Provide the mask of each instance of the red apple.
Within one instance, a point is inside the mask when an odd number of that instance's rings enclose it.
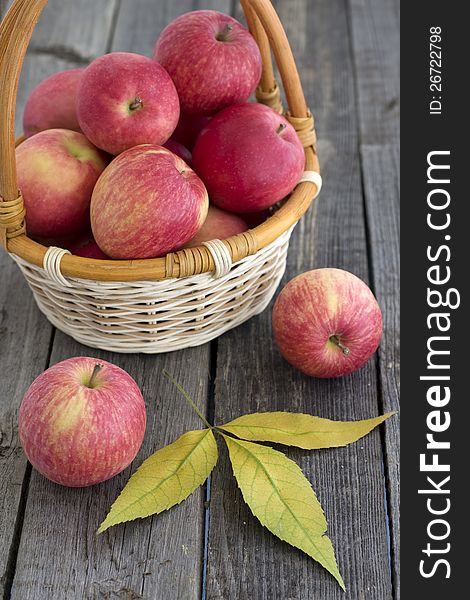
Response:
[[[46,78],[33,89],[25,105],[23,117],[23,131],[25,136],[29,137],[43,130],[59,128],[67,129],[80,132],[76,111],[76,94],[83,70],[79,68],[58,72]]]
[[[158,257],[181,247],[194,236],[206,218],[208,207],[208,196],[204,184],[186,163],[170,151],[160,146],[144,145],[127,150],[114,159],[100,177],[94,189],[91,204],[91,219],[93,234],[101,250],[112,258],[125,259]]]
[[[115,155],[129,148],[145,143],[162,144],[168,140],[177,125],[179,114],[179,100],[174,84],[165,69],[150,58],[133,53],[115,52],[96,59],[83,72],[77,96],[77,111],[80,127],[88,138],[98,147]]]
[[[193,152],[193,168],[205,182],[212,202],[221,208],[234,212],[257,212],[274,204],[291,192],[297,183],[304,169],[305,160],[304,149],[294,129],[287,120],[269,107],[255,103],[242,103],[225,109],[213,117],[197,139]]]
[[[110,259],[99,247],[95,240],[91,231],[88,231],[72,241],[68,243],[63,247],[68,249],[73,255],[95,259]]]
[[[372,292],[364,282],[350,272],[331,268],[323,268],[304,273],[291,280],[283,289],[278,296],[273,309],[272,320],[274,336],[281,353],[288,362],[308,375],[325,378],[342,376],[351,373],[366,363],[378,347],[382,332],[382,318],[380,308]]]
[[[106,166],[106,160],[102,153],[88,141],[84,134],[64,129],[49,129],[41,132],[27,139],[16,148],[16,156],[18,185],[23,195],[26,211],[26,224],[28,233],[32,236],[52,239],[75,236],[89,226],[89,210],[92,191],[99,176]]]
[[[185,246],[186,248],[200,246],[203,242],[215,239],[222,240],[234,235],[241,233],[247,230],[248,226],[243,219],[236,215],[222,210],[213,206],[209,206],[208,213],[203,225],[196,234]]]
[[[240,217],[246,222],[249,228],[253,228],[256,227],[267,220],[275,211],[272,207],[258,212],[244,213],[240,213]]]
[[[191,166],[192,160],[192,156],[190,151],[184,146],[180,143],[171,138],[163,145],[163,146],[181,158],[187,165]]]
[[[22,446],[31,464],[48,479],[65,486],[84,487],[105,481],[125,469],[135,457],[143,440],[146,424],[146,411],[142,395],[136,383],[127,372],[108,362],[86,357],[75,357],[60,362],[51,367],[34,380],[24,396],[19,413],[19,435]]]
[[[184,14],[172,21],[161,33],[156,44],[154,58],[168,71],[176,86],[180,99],[182,110],[188,113],[209,115],[234,103],[246,100],[255,89],[260,79],[262,64],[259,49],[253,37],[238,21],[227,15],[211,10],[199,10]]]
[[[191,151],[192,151],[198,136],[208,123],[211,117],[203,115],[193,115],[182,112],[181,111],[179,120],[176,128],[172,135],[172,139],[173,139],[180,143]]]

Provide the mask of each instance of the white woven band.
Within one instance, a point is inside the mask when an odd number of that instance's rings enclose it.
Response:
[[[222,241],[217,239],[204,242],[202,244],[208,248],[214,260],[215,268],[214,278],[218,278],[229,273],[232,267],[232,260],[230,252]]]
[[[71,283],[63,276],[60,270],[60,263],[64,254],[72,254],[68,250],[52,246],[50,246],[45,254],[43,262],[43,267],[49,278],[57,283],[66,287],[73,287]]]
[[[317,190],[315,194],[314,199],[318,196],[321,190],[322,186],[322,178],[319,173],[315,171],[310,170],[308,171],[304,171],[300,179],[299,179],[298,183],[307,182],[312,182],[317,186]]]

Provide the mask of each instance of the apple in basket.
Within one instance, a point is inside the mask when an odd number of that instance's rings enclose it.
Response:
[[[59,128],[80,131],[76,110],[76,96],[83,69],[78,68],[58,72],[46,78],[33,89],[25,105],[23,117],[23,131],[25,136],[29,137],[43,130]]]
[[[111,258],[126,259],[158,257],[181,247],[193,237],[202,225],[206,217],[208,208],[208,194],[203,182],[185,162],[170,151],[160,146],[146,144],[129,149],[114,159],[100,177],[94,189],[91,204],[91,222],[94,237],[102,251]]]
[[[222,210],[214,206],[209,206],[207,217],[202,226],[196,234],[185,246],[186,248],[200,246],[203,242],[217,239],[222,240],[245,231],[249,228],[246,222],[239,216]]]
[[[197,139],[193,152],[193,168],[206,184],[212,203],[223,209],[234,212],[257,212],[274,204],[291,192],[297,183],[304,169],[305,160],[304,149],[292,125],[282,116],[267,106],[255,103],[241,103],[224,109],[212,118]]]
[[[91,231],[87,231],[71,241],[67,242],[62,246],[70,251],[73,255],[95,259],[110,259],[99,247],[95,240]]]
[[[26,225],[29,236],[53,239],[71,237],[80,233],[90,224],[89,211],[92,192],[95,184],[107,163],[105,156],[81,133],[63,129],[49,129],[41,132],[27,139],[16,148],[16,158],[18,186],[22,193],[26,211]]]
[[[351,373],[366,363],[378,347],[382,332],[382,317],[380,308],[372,292],[363,281],[351,273],[343,270],[331,268],[323,268],[304,273],[291,280],[283,289],[277,298],[273,309],[272,320],[274,336],[281,353],[287,361],[307,375],[326,378],[339,376]]]
[[[172,135],[172,139],[178,142],[184,146],[190,151],[192,151],[198,136],[208,123],[211,117],[204,115],[193,115],[185,113],[181,111],[179,120],[176,128]]]
[[[176,127],[179,116],[179,103],[177,91],[170,77],[163,67],[148,57],[136,54],[123,52],[115,52],[97,58],[84,70],[77,94],[77,111],[80,127],[87,137],[98,147],[114,155],[134,146],[145,143],[162,144],[168,140]]]
[[[154,58],[167,70],[174,82],[178,91],[182,111],[193,114],[211,114],[227,106],[247,99],[257,86],[261,76],[262,62],[258,46],[248,30],[232,17],[213,10],[199,10],[183,14],[170,23],[161,33],[156,44]]]
[[[171,138],[163,145],[163,146],[181,158],[187,164],[191,167],[192,159],[192,155],[190,151],[183,145],[179,142]]]
[[[139,387],[126,371],[108,362],[86,357],[74,357],[55,364],[35,379],[24,396],[19,410],[19,435],[21,444],[31,464],[41,473],[52,481],[66,486],[81,487],[92,485],[109,479],[127,467],[135,457],[142,443],[146,425],[146,409]]]

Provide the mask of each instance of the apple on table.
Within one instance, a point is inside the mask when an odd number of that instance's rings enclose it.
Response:
[[[324,378],[337,377],[351,373],[366,363],[378,347],[382,332],[382,317],[380,308],[371,290],[363,281],[348,271],[331,268],[324,268],[310,271],[299,275],[287,283],[276,299],[272,314],[272,323],[275,340],[281,353],[288,362],[307,375]]]
[[[31,384],[22,401],[19,413],[19,435],[21,444],[30,463],[48,479],[65,486],[82,487],[97,484],[112,477],[127,467],[137,455],[143,440],[146,426],[146,408],[140,389],[130,375],[122,369],[106,361],[85,357],[76,357],[59,362],[45,371]]]

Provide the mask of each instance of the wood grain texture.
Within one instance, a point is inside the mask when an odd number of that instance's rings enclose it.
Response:
[[[400,381],[400,305],[399,301],[400,279],[399,240],[399,162],[397,146],[381,145],[374,146],[364,145],[361,149],[371,257],[375,293],[382,310],[383,318],[383,336],[379,349],[379,368],[381,403],[384,411],[399,411]],[[384,435],[388,501],[390,525],[393,581],[395,598],[400,599],[400,456],[399,415],[384,424]]]
[[[277,0],[276,4],[295,54],[309,104],[315,113],[324,186],[318,205],[305,215],[293,236],[285,282],[300,272],[323,266],[343,267],[372,282],[384,312],[384,338],[377,358],[358,373],[336,381],[316,381],[302,376],[283,362],[272,341],[269,311],[219,339],[217,360],[216,419],[218,423],[255,410],[295,410],[338,419],[361,419],[395,408],[398,395],[398,314],[397,109],[394,81],[398,73],[391,47],[400,11],[395,0]],[[75,490],[59,487],[32,472],[11,597],[29,600],[86,598],[180,600],[200,598],[204,523],[202,489],[178,507],[160,516],[119,526],[96,538],[95,530],[131,472],[150,453],[199,423],[176,390],[159,376],[164,366],[207,408],[209,346],[161,356],[125,356],[90,350],[58,333],[50,363],[79,354],[103,357],[127,369],[142,387],[148,408],[148,427],[143,448],[131,467],[112,480],[94,488]],[[287,449],[287,455],[299,462],[325,508],[331,537],[348,590],[346,596],[321,568],[306,556],[276,539],[254,519],[235,485],[225,450],[212,482],[207,600],[309,600],[398,600],[398,423],[396,418],[349,448],[310,452]],[[53,71],[78,65],[108,49],[135,51],[150,55],[159,32],[176,15],[195,8],[213,8],[229,13],[231,0],[186,0],[159,2],[120,0],[103,3],[51,0],[38,26],[25,67],[19,102],[20,110],[33,83]],[[3,254],[0,258],[0,308],[7,294],[15,294],[23,304],[5,317],[8,339],[1,330],[0,425],[0,504],[3,508],[0,532],[0,577],[4,576],[12,542],[21,528],[22,512],[18,514],[25,461],[16,439],[16,410],[24,390],[46,364],[51,327],[38,312],[15,266]],[[393,590],[390,579],[384,499],[384,456],[391,527]],[[18,373],[16,381],[6,379],[6,373]]]
[[[47,5],[34,32],[30,47],[32,51],[46,52],[60,58],[66,58],[70,60],[89,61],[106,52],[108,47],[110,31],[114,25],[115,13],[119,6],[119,0],[109,0],[96,2],[96,0],[49,0]]]
[[[387,600],[392,598],[387,540],[387,521],[384,503],[383,455],[379,430],[374,432],[348,448],[311,452],[287,450],[287,455],[299,462],[323,505],[329,522],[329,534],[336,549],[339,565],[347,587],[346,596],[330,576],[309,558],[276,539],[255,521],[230,476],[232,470],[225,457],[212,479],[207,600],[230,599],[328,600],[337,598]],[[276,3],[297,59],[307,98],[315,114],[320,141],[319,150],[324,186],[316,211],[316,224],[311,210],[302,220],[293,236],[285,282],[296,274],[317,267],[331,266],[349,270],[367,281],[369,276],[356,112],[355,93],[346,6],[341,0],[309,2],[304,0]],[[354,375],[336,380],[316,380],[302,376],[283,361],[273,344],[269,309],[259,317],[220,338],[218,349],[215,419],[219,423],[247,412],[281,410],[300,411],[336,419],[358,419],[378,415],[379,408],[375,359]]]
[[[47,365],[52,328],[39,312],[21,274],[16,266],[6,253],[0,252],[0,363],[1,367],[0,388],[0,594],[2,598],[11,573],[12,564],[8,564],[15,552],[15,527],[20,527],[22,516],[19,512],[26,461],[19,442],[17,427],[18,410],[22,397],[32,381]]]
[[[395,0],[350,0],[349,5],[358,106],[360,130],[362,169],[369,241],[369,249],[374,290],[383,312],[384,332],[379,351],[379,369],[381,402],[384,411],[399,411],[399,321],[400,317],[399,296],[400,277],[399,248],[399,95],[400,91],[399,68],[399,6]],[[390,524],[392,570],[394,590],[394,597],[398,600],[400,596],[399,529],[399,418],[395,417],[385,424],[384,433],[387,485],[387,496]]]
[[[97,538],[96,530],[115,498],[137,466],[156,449],[171,442],[188,429],[200,428],[201,424],[176,389],[162,378],[161,372],[164,367],[198,400],[203,412],[206,408],[209,365],[209,345],[163,356],[119,355],[92,350],[76,343],[62,333],[58,333],[54,344],[51,363],[76,355],[98,356],[121,366],[136,379],[147,402],[148,426],[143,446],[137,458],[125,472],[99,486],[81,490],[70,490],[50,483],[33,470],[13,589],[13,597],[28,599],[62,598],[66,599],[87,598],[131,599],[140,598],[160,600],[196,599],[200,597],[203,549],[203,528],[204,522],[203,489],[199,490],[181,505],[164,514],[113,528]],[[164,3],[153,3],[153,12],[158,19],[145,19],[131,27],[127,24],[118,36],[110,35],[109,47],[116,51],[119,38],[125,50],[151,53],[153,45],[135,47],[137,40],[154,38],[172,16],[160,8]],[[51,539],[55,542],[45,561],[43,554],[44,543]],[[135,11],[135,4],[123,2],[122,6],[132,4],[133,13],[152,14],[151,6]],[[140,34],[134,39],[135,27],[139,28]]]
[[[112,598],[161,600],[196,599],[200,597],[204,511],[202,488],[180,505],[161,515],[117,526],[97,537],[96,531],[112,503],[138,465],[155,450],[173,441],[188,429],[202,428],[198,419],[177,390],[163,378],[161,371],[165,367],[196,399],[204,412],[207,393],[208,348],[192,349],[163,356],[119,355],[93,350],[80,345],[61,333],[57,333],[51,358],[51,364],[72,356],[85,355],[107,360],[123,368],[133,376],[141,389],[146,402],[148,423],[144,443],[135,461],[123,473],[100,485],[81,489],[65,488],[50,482],[33,470],[11,597],[25,600],[59,598],[66,600]]]
[[[132,51],[146,55],[152,56],[156,41],[163,28],[173,19],[181,14],[192,10],[205,9],[217,10],[226,13],[230,13],[231,0],[179,0],[175,2],[156,2],[152,0],[140,0],[137,11],[135,2],[123,0],[118,15],[113,43],[113,50],[125,51],[131,47]]]
[[[393,0],[349,0],[349,7],[352,37],[354,66],[357,79],[357,91],[361,144],[377,144],[398,143],[399,135],[400,82],[399,75],[400,58],[399,19],[396,4]]]

